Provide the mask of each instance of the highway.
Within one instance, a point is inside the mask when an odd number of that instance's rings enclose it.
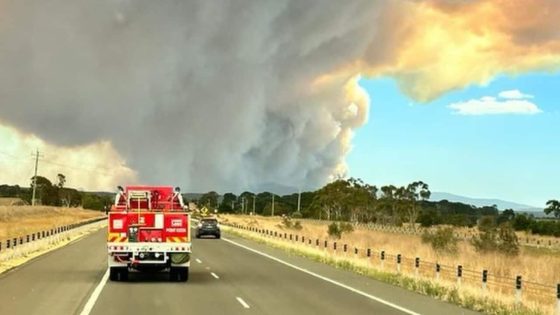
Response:
[[[224,233],[222,240],[206,239],[194,240],[190,278],[187,283],[168,282],[166,274],[133,274],[129,282],[116,282],[106,281],[106,231],[102,229],[74,243],[39,257],[18,268],[0,276],[0,313],[5,314],[170,314],[398,314],[478,314],[447,303],[299,257],[292,256],[278,250]]]

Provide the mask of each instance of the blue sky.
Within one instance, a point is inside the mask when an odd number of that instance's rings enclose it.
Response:
[[[360,85],[366,89],[372,99],[368,124],[357,130],[353,142],[353,148],[347,160],[351,176],[359,177],[375,185],[393,184],[402,185],[414,180],[423,180],[430,184],[432,191],[442,191],[473,197],[498,198],[542,207],[547,200],[560,197],[560,74],[531,73],[514,77],[506,76],[498,77],[485,86],[473,85],[462,90],[450,92],[433,101],[422,104],[416,103],[400,91],[395,81],[389,78],[362,79]],[[518,90],[533,97],[525,100],[537,106],[543,112],[532,114],[459,115],[448,105],[489,96],[498,98],[498,93],[509,90]]]

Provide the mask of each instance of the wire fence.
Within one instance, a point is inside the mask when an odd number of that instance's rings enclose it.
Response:
[[[540,305],[554,305],[556,315],[560,315],[560,284],[545,284],[527,280],[520,275],[513,278],[498,275],[489,270],[474,270],[466,269],[462,265],[452,266],[424,260],[420,257],[406,257],[398,253],[389,253],[383,250],[371,248],[356,247],[351,244],[342,243],[331,239],[324,239],[310,238],[304,235],[282,231],[266,229],[234,223],[221,223],[227,226],[255,233],[263,237],[267,237],[290,243],[315,249],[333,257],[352,259],[366,263],[370,267],[389,272],[399,273],[423,279],[439,281],[455,285],[459,288],[467,288],[477,291],[483,295],[495,294],[512,299],[517,304],[531,302]]]
[[[403,227],[374,223],[354,223],[353,225],[357,228],[385,232],[409,235],[421,235],[425,232],[434,231],[435,228],[418,227],[414,229],[410,227],[402,226]],[[560,249],[560,239],[555,237],[533,235],[527,234],[523,235],[519,232],[518,237],[520,245],[541,248]],[[468,241],[479,235],[475,229],[464,229],[466,231],[454,232],[455,237],[459,239]],[[306,222],[316,224],[329,224],[335,221],[311,219],[297,219]]]

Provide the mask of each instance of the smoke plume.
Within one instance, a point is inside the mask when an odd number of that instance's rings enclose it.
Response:
[[[23,144],[6,152],[15,156],[28,156],[34,143],[25,141],[30,134],[45,145],[45,154],[60,165],[68,165],[67,155],[77,151],[72,163],[88,167],[107,166],[114,175],[108,180],[91,181],[90,175],[71,168],[76,184],[89,189],[106,189],[115,183],[135,179],[136,173],[140,182],[178,184],[190,191],[259,189],[269,184],[306,188],[313,188],[346,171],[345,157],[350,150],[353,131],[368,121],[369,97],[358,85],[359,76],[393,76],[407,94],[420,101],[432,99],[447,91],[475,83],[485,83],[497,74],[549,69],[560,66],[560,37],[554,20],[560,8],[554,1],[539,9],[523,1],[474,3],[469,2],[361,1],[131,1],[121,0],[87,1],[4,1],[0,2],[0,123],[10,130],[10,141]],[[0,162],[0,170],[14,178],[20,176]]]

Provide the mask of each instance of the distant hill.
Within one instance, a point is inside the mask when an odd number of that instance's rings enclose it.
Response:
[[[459,202],[472,205],[479,207],[496,205],[499,210],[511,209],[522,212],[540,212],[544,209],[537,207],[498,199],[482,198],[474,198],[457,195],[449,193],[441,192],[432,192],[430,199],[432,201],[449,200],[447,201]]]

